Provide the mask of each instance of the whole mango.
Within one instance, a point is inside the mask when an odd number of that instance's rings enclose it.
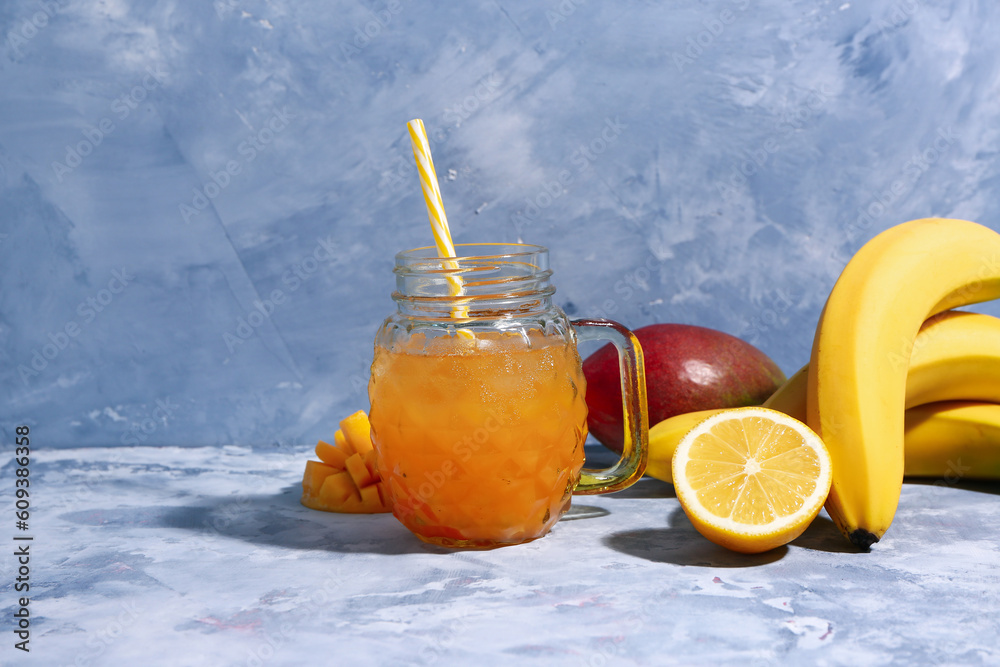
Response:
[[[760,405],[786,380],[784,373],[767,355],[749,343],[723,332],[699,326],[666,323],[646,326],[634,331],[643,349],[648,401],[648,417],[650,426],[675,415],[702,410]],[[588,424],[590,433],[609,449],[621,453],[624,437],[621,391],[617,350],[611,345],[606,345],[587,358],[582,365],[586,381],[586,401],[589,409]]]

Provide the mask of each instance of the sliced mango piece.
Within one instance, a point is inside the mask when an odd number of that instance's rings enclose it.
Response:
[[[348,441],[342,430],[338,429],[335,433],[335,443],[338,448],[345,452],[347,456],[355,452]]]
[[[347,458],[344,467],[352,479],[356,487],[360,490],[376,482],[376,478],[372,475],[361,456],[357,453]]]
[[[337,468],[324,462],[310,461],[306,462],[306,467],[304,475],[303,484],[318,490],[322,485],[324,480],[330,475],[339,472]]]
[[[354,451],[363,455],[368,451],[372,450],[373,447],[370,436],[370,425],[367,414],[363,411],[359,410],[346,418],[340,422],[340,427],[349,443]]]
[[[319,494],[320,499],[331,506],[344,502],[349,498],[356,497],[360,498],[359,492],[348,473],[344,471],[329,475],[324,481]]]
[[[324,441],[320,440],[316,447],[315,452],[319,459],[325,463],[336,468],[343,470],[346,460],[350,454],[340,447],[328,443]]]
[[[361,501],[362,505],[374,507],[381,506],[382,503],[379,491],[379,484],[372,484],[362,488],[360,490]]]
[[[302,504],[313,509],[322,509],[319,497],[319,492],[325,479],[332,474],[339,471],[332,466],[318,461],[307,461],[303,479],[303,489]]]

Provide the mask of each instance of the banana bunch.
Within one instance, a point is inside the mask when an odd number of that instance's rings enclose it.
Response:
[[[797,373],[764,404],[806,422],[825,441],[833,462],[833,483],[825,508],[843,533],[854,545],[867,550],[888,529],[898,504],[904,475],[1000,479],[1000,319],[951,309],[1000,297],[1000,235],[984,226],[963,220],[931,218],[908,222],[886,230],[862,247],[846,266],[831,293],[818,323],[809,364]],[[670,480],[670,459],[678,442],[688,431],[716,410],[675,416],[650,428],[648,475]]]
[[[930,218],[903,223],[882,232],[862,247],[846,266],[830,294],[820,318],[814,338],[807,389],[807,423],[825,441],[834,465],[834,480],[825,508],[839,528],[856,546],[866,550],[888,530],[898,504],[904,472],[905,401],[908,365],[898,360],[908,358],[924,320],[949,309],[1000,297],[1000,234],[984,226],[961,220]]]

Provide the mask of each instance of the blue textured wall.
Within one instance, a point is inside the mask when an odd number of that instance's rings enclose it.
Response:
[[[1000,9],[994,3],[890,1],[475,2],[232,0],[194,2],[4,0],[0,9],[0,410],[4,442],[11,442],[14,423],[29,423],[39,445],[190,444],[306,444],[330,435],[338,418],[367,404],[366,385],[374,330],[391,308],[392,254],[431,241],[404,123],[417,116],[426,122],[456,242],[523,240],[551,247],[559,302],[571,315],[608,315],[633,327],[669,320],[719,328],[755,343],[790,372],[806,361],[818,312],[841,267],[863,242],[891,224],[932,215],[967,218],[1000,228],[1000,46]]]

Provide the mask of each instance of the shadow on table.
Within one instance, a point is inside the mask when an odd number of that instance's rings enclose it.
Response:
[[[953,481],[946,478],[916,478],[906,477],[903,483],[921,486],[933,486],[941,488],[951,488],[995,495],[1000,495],[1000,481],[992,480],[956,479]],[[961,465],[961,459],[958,459],[956,465]],[[961,471],[960,467],[956,473],[957,476]]]
[[[301,485],[292,485],[273,495],[250,495],[199,497],[197,505],[181,506],[154,506],[88,510],[63,514],[58,518],[78,524],[127,527],[172,528],[192,531],[207,539],[218,538],[238,539],[250,543],[296,549],[352,553],[402,554],[407,553],[445,553],[449,550],[424,543],[409,532],[390,514],[337,514],[308,509],[300,504]]]
[[[790,543],[795,546],[813,550],[834,553],[863,553],[845,538],[832,520],[825,516],[821,515],[816,517],[803,534]]]
[[[642,477],[631,486],[623,490],[608,494],[606,497],[610,499],[642,499],[665,498],[675,498],[674,488],[672,484],[650,477]]]
[[[97,508],[62,514],[58,518],[75,524],[127,529],[132,528],[171,528],[191,531],[208,540],[215,538],[237,539],[248,543],[306,550],[321,550],[345,553],[372,553],[390,555],[413,553],[432,553],[443,554],[467,551],[434,546],[420,541],[390,514],[340,514],[307,509],[299,501],[302,486],[295,484],[274,495],[251,495],[200,497],[197,505],[181,506],[151,506],[101,509]],[[610,513],[604,508],[575,503],[561,520],[569,521],[601,517]]]
[[[651,561],[676,565],[722,568],[749,567],[764,565],[781,559],[787,552],[787,547],[781,547],[762,554],[749,555],[734,552],[712,543],[697,532],[680,507],[676,507],[670,514],[667,527],[641,529],[618,532],[604,538],[603,542],[606,546],[619,552]]]
[[[784,557],[788,552],[788,545],[759,554],[743,554],[734,552],[714,544],[699,534],[680,507],[676,507],[668,517],[668,527],[625,531],[613,534],[604,539],[605,545],[617,551],[652,561],[688,566],[719,567],[754,567],[774,562]],[[790,544],[802,548],[834,553],[859,553],[843,536],[833,522],[825,516],[818,516],[804,533]]]

